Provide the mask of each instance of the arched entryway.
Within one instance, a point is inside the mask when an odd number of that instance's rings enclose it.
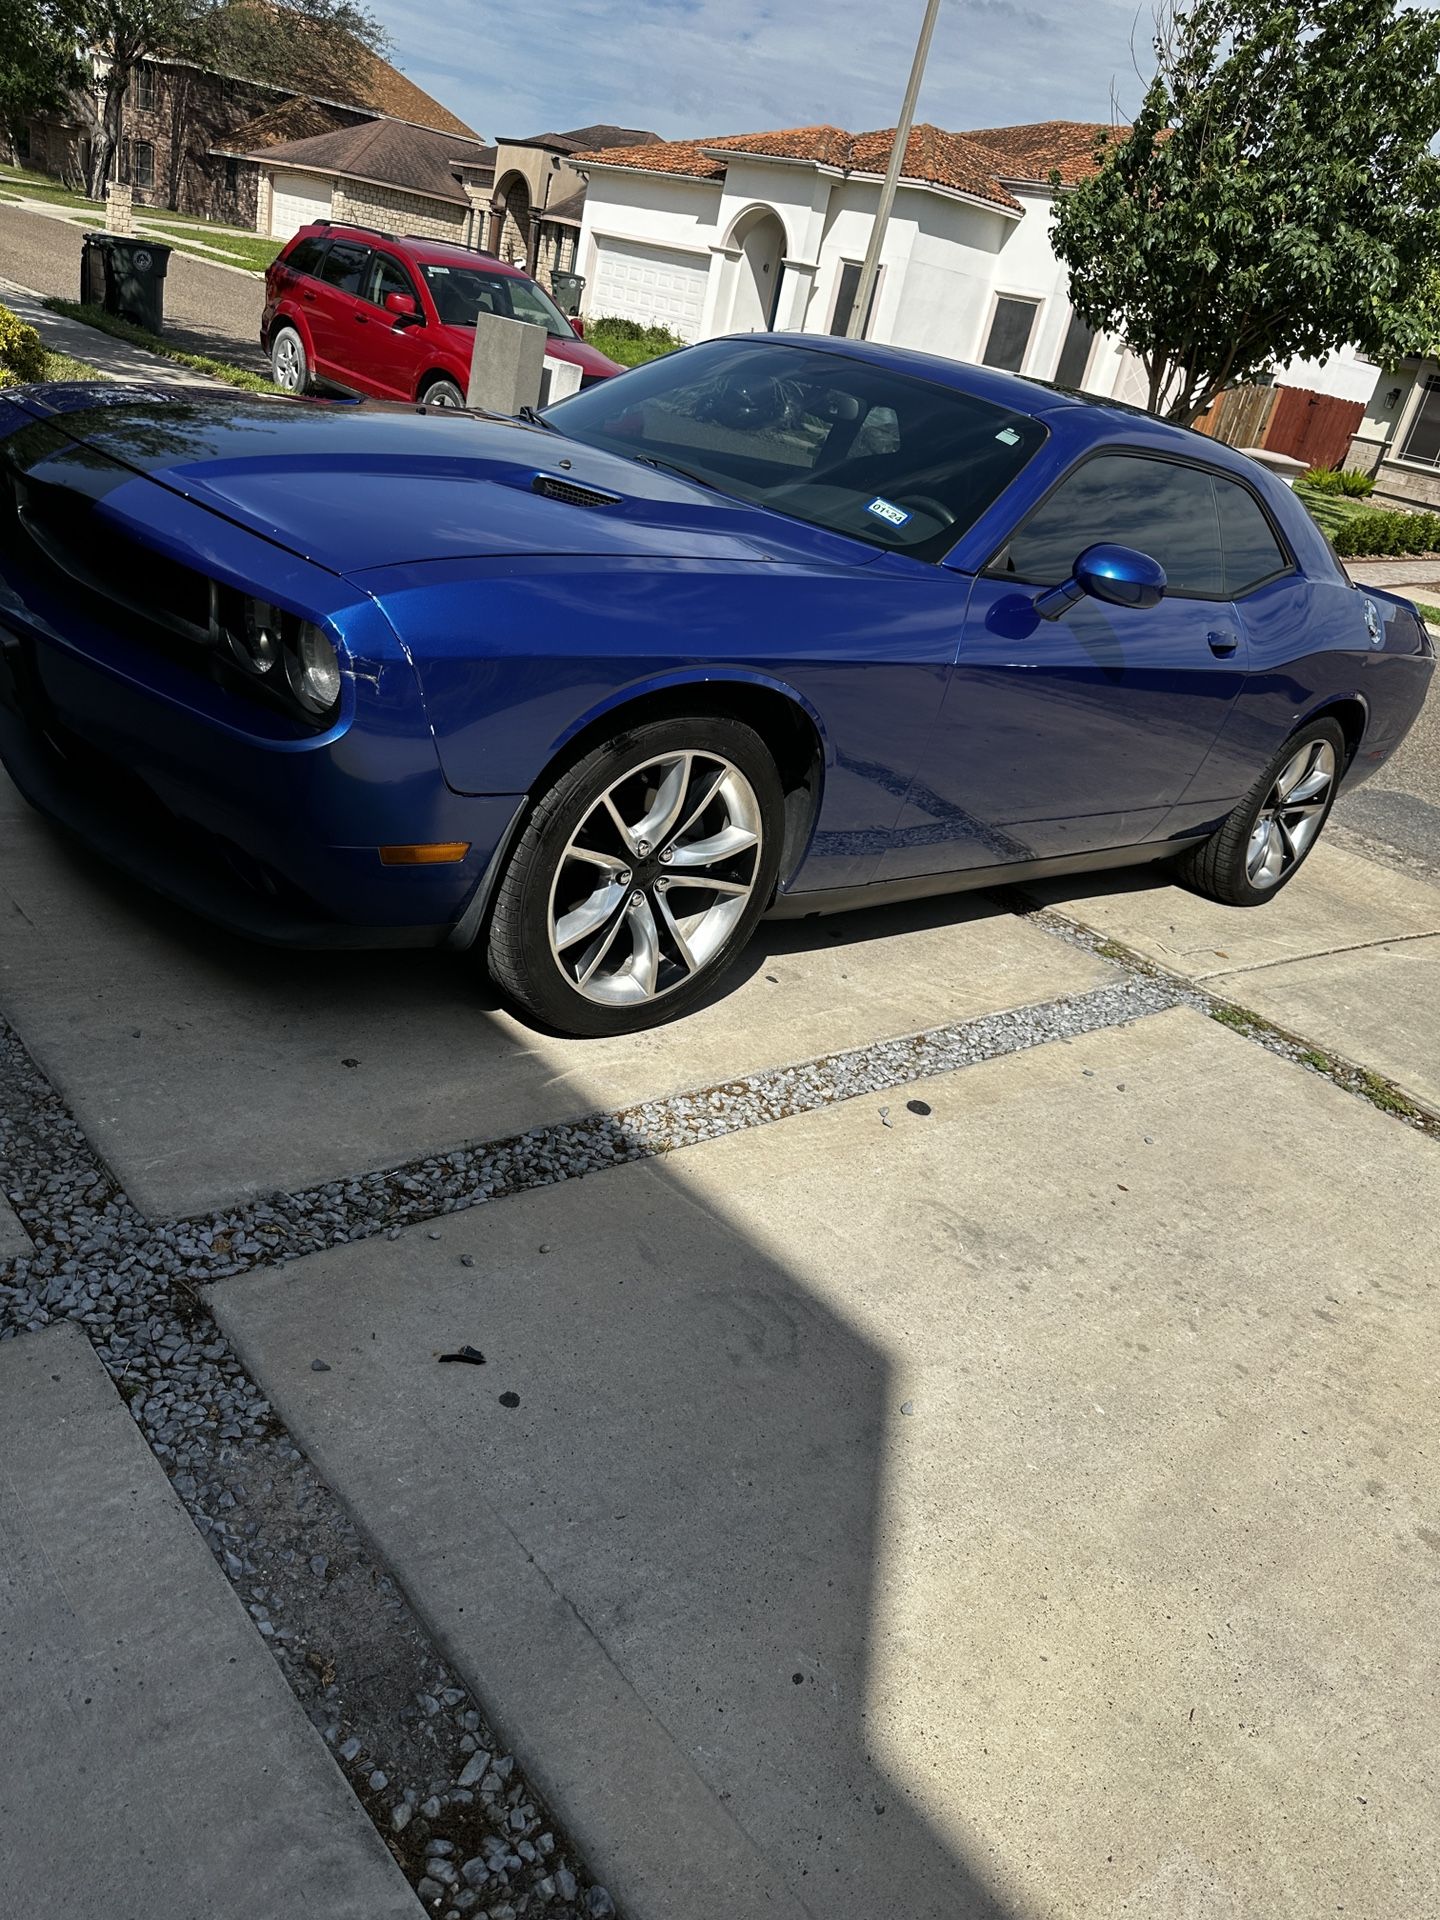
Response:
[[[497,184],[492,199],[490,250],[505,261],[532,263],[533,237],[529,186],[523,175],[513,171]]]
[[[735,330],[766,330],[774,326],[778,306],[786,241],[785,227],[778,214],[769,207],[754,207],[744,214],[732,229],[728,245],[739,250],[730,326]]]

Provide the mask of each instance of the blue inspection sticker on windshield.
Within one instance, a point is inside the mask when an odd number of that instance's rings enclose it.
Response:
[[[913,516],[910,512],[886,500],[878,495],[867,504],[866,511],[880,518],[895,527],[904,526]]]

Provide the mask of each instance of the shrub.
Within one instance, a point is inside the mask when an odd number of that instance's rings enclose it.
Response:
[[[1375,481],[1373,476],[1357,469],[1328,469],[1315,467],[1308,470],[1301,476],[1301,483],[1318,491],[1356,498],[1368,497],[1374,491]]]
[[[648,326],[630,319],[613,316],[602,316],[585,320],[585,339],[601,352],[624,366],[635,366],[675,350],[686,343],[662,326]]]
[[[1354,514],[1337,526],[1331,536],[1337,552],[1343,556],[1403,556],[1440,551],[1440,515],[1432,513],[1412,513],[1379,509],[1367,509]]]
[[[0,387],[41,380],[45,377],[47,355],[39,333],[6,307],[0,305]]]

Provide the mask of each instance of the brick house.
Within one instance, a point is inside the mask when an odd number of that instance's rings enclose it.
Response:
[[[246,156],[259,178],[254,224],[258,231],[283,239],[317,218],[341,220],[459,244],[467,243],[479,203],[488,203],[495,151],[474,139],[388,119],[373,119],[299,139],[268,143]]]
[[[248,228],[256,228],[260,211],[260,156],[271,148],[382,123],[453,139],[465,149],[478,144],[472,130],[384,59],[356,45],[341,97],[319,97],[205,69],[181,60],[149,59],[137,69],[124,108],[118,178],[133,186],[136,204],[163,207]],[[22,133],[20,147],[29,164],[79,185],[84,180],[84,127],[74,115],[62,112],[33,119]]]

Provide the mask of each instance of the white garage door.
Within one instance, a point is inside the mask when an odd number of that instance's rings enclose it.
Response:
[[[330,218],[331,208],[331,181],[308,174],[278,172],[274,175],[270,227],[271,237],[288,239],[301,227],[313,221]]]
[[[629,318],[645,324],[661,324],[688,342],[699,337],[708,269],[706,258],[691,253],[614,239],[598,239],[593,286],[587,291],[586,308],[591,315]]]

